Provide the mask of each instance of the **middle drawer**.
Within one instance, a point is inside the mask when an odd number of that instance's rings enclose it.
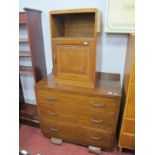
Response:
[[[103,113],[99,113],[87,111],[85,111],[85,114],[80,114],[80,111],[77,111],[77,113],[72,112],[67,110],[61,109],[63,110],[59,109],[51,108],[52,109],[44,108],[40,108],[40,118],[42,121],[47,120],[51,121],[50,120],[58,122],[64,122],[76,125],[90,127],[90,128],[103,129],[109,131],[113,131],[114,126],[115,124],[115,120],[113,115],[108,115]]]

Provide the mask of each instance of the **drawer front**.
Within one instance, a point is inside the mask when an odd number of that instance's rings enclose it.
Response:
[[[110,120],[114,120],[117,116],[117,114],[113,112],[108,112],[100,110],[101,111],[90,110],[89,108],[81,107],[77,105],[75,106],[71,106],[64,104],[60,104],[54,103],[49,106],[49,105],[42,103],[39,102],[38,105],[39,105],[39,109],[47,109],[53,112],[57,112],[61,114],[70,115],[70,116],[77,115],[81,116],[81,115],[89,117],[93,117],[92,116],[99,118],[98,119],[102,118],[100,119],[106,119],[103,117],[109,118],[109,122]]]
[[[135,134],[135,121],[134,120],[130,120],[124,119],[123,124],[122,128],[123,126],[123,132],[133,134]]]
[[[55,122],[49,121],[51,122],[47,121],[42,123],[41,124],[42,131],[50,137],[53,137],[60,138],[66,141],[82,144],[87,145],[91,145],[101,147],[110,147],[112,143],[112,133],[106,132],[103,130],[93,130],[89,128],[86,128],[69,124]]]
[[[135,136],[134,135],[122,134],[121,137],[120,142],[120,146],[122,146],[129,149],[135,149]]]
[[[43,121],[50,120],[58,122],[62,122],[71,124],[75,125],[74,124],[81,126],[90,127],[88,128],[103,129],[109,131],[113,131],[115,123],[116,122],[114,117],[110,115],[104,114],[102,114],[98,115],[97,113],[93,113],[89,115],[91,116],[80,115],[73,113],[68,114],[68,110],[65,114],[62,112],[59,111],[61,110],[56,111],[52,109],[48,109],[42,108],[40,110],[40,119]]]
[[[51,105],[57,105],[58,107],[63,106],[64,106],[67,108],[73,108],[73,109],[78,107],[82,110],[91,110],[99,112],[115,113],[116,110],[117,112],[119,101],[119,100],[110,99],[108,98],[96,97],[92,97],[81,95],[74,94],[62,93],[53,92],[45,91],[39,91],[37,96],[38,100],[40,103],[45,105],[46,106],[51,107]]]

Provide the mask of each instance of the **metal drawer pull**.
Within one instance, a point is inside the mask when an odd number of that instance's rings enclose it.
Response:
[[[114,117],[115,113],[116,112],[110,112],[106,113],[109,115],[113,115]]]
[[[46,100],[53,101],[57,99],[58,98],[54,96],[50,96],[46,98],[48,99]]]
[[[92,106],[96,107],[97,108],[101,108],[105,106],[104,104],[100,104],[92,102]]]
[[[61,129],[58,128],[55,128],[51,127],[50,130],[56,132],[57,132]]]
[[[95,123],[99,124],[103,122],[103,120],[98,120],[93,118],[90,120],[94,123]]]
[[[90,139],[98,141],[99,140],[101,140],[101,137],[99,136],[91,136]]]
[[[110,127],[106,129],[109,131],[112,131],[112,128]]]
[[[48,111],[48,114],[53,116],[57,116],[58,114],[59,113],[55,112]]]

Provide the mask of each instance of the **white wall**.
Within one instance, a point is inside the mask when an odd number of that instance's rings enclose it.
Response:
[[[104,18],[105,20],[104,14],[105,16],[105,1],[107,0],[21,0],[19,6],[19,10],[22,11],[24,7],[27,7],[42,10],[42,20],[43,34],[44,40],[45,54],[46,60],[47,72],[50,73],[52,69],[51,49],[50,40],[49,14],[48,14],[50,10],[64,9],[83,8],[97,8],[101,11],[102,15],[102,28],[101,26],[102,31],[100,36],[98,49],[97,54],[97,71],[119,73],[121,74],[121,81],[123,77],[123,75],[124,65],[126,52],[128,36],[125,34],[107,34],[103,32]]]

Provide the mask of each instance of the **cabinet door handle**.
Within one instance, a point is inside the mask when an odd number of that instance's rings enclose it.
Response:
[[[91,104],[93,104],[91,105],[97,108],[102,108],[106,105],[97,103],[92,102]]]
[[[98,141],[99,140],[101,140],[101,137],[99,136],[90,136],[90,139]]]
[[[99,124],[103,122],[103,120],[98,120],[93,118],[90,120],[94,123]]]
[[[58,128],[55,128],[51,127],[50,130],[56,132],[57,132],[61,129]]]
[[[48,114],[52,116],[57,116],[58,114],[59,113],[55,112],[48,111]]]
[[[88,45],[88,42],[85,42],[82,44],[87,45]]]
[[[48,99],[46,100],[53,101],[57,99],[58,98],[54,96],[50,96],[46,98]]]

